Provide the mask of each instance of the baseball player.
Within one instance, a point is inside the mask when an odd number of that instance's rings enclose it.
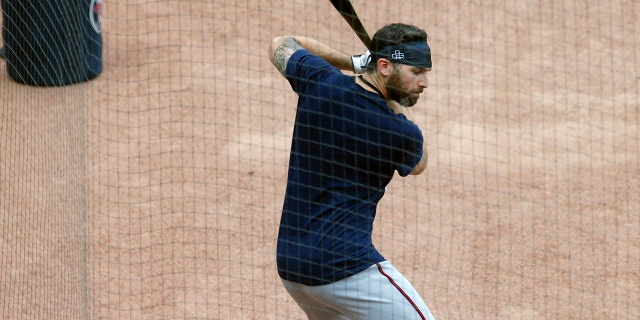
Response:
[[[287,184],[277,244],[277,269],[285,288],[310,319],[434,319],[420,295],[403,275],[377,251],[372,242],[372,231],[377,205],[396,170],[400,176],[418,175],[426,169],[427,155],[421,130],[402,113],[403,109],[414,105],[428,84],[427,74],[432,66],[427,34],[417,27],[404,24],[391,24],[382,28],[374,34],[370,51],[362,55],[348,55],[310,38],[299,36],[274,37],[269,48],[270,59],[298,95],[297,111],[292,141]],[[358,76],[345,75],[339,70],[354,71]]]

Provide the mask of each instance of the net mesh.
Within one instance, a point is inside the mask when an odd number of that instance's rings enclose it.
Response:
[[[327,1],[106,1],[103,6],[104,71],[96,80],[63,87],[37,87],[18,84],[0,75],[0,315],[2,319],[299,319],[305,316],[282,287],[276,272],[275,245],[285,186],[296,99],[285,79],[273,68],[266,54],[271,38],[289,33],[310,36],[348,53],[361,53],[365,49]],[[429,87],[411,112],[426,138],[430,159],[425,175],[393,179],[379,205],[373,243],[417,288],[437,319],[640,319],[640,149],[639,80],[640,6],[636,1],[609,0],[596,3],[581,1],[450,1],[428,4],[414,0],[401,3],[353,0],[369,33],[391,22],[412,23],[428,31],[434,64]]]

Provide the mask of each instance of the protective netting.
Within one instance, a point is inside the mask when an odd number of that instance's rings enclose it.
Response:
[[[301,319],[305,316],[287,294],[276,274],[275,243],[284,193],[296,98],[287,82],[270,63],[266,51],[272,37],[296,33],[315,38],[348,53],[360,54],[365,48],[327,1],[109,1],[104,2],[102,21],[104,71],[96,80],[63,87],[35,87],[15,83],[3,72],[0,81],[0,319]],[[424,133],[430,154],[429,166],[422,176],[393,179],[380,205],[374,231],[374,244],[416,286],[437,319],[640,319],[640,139],[639,82],[640,4],[634,1],[482,1],[353,1],[370,34],[391,21],[415,24],[428,32],[434,65],[429,87],[411,112]]]

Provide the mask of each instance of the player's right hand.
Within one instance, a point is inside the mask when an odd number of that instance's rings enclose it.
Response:
[[[358,55],[354,55],[351,57],[352,61],[353,69],[354,73],[359,74],[360,74],[364,73],[367,67],[367,66],[371,59],[371,55],[369,50],[367,50],[364,54]]]

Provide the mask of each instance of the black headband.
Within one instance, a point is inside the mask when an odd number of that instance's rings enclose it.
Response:
[[[422,41],[413,42],[387,46],[378,51],[373,51],[371,54],[371,61],[376,61],[380,58],[386,59],[394,63],[399,63],[422,68],[431,68],[432,64],[430,52],[430,49],[427,43]]]

